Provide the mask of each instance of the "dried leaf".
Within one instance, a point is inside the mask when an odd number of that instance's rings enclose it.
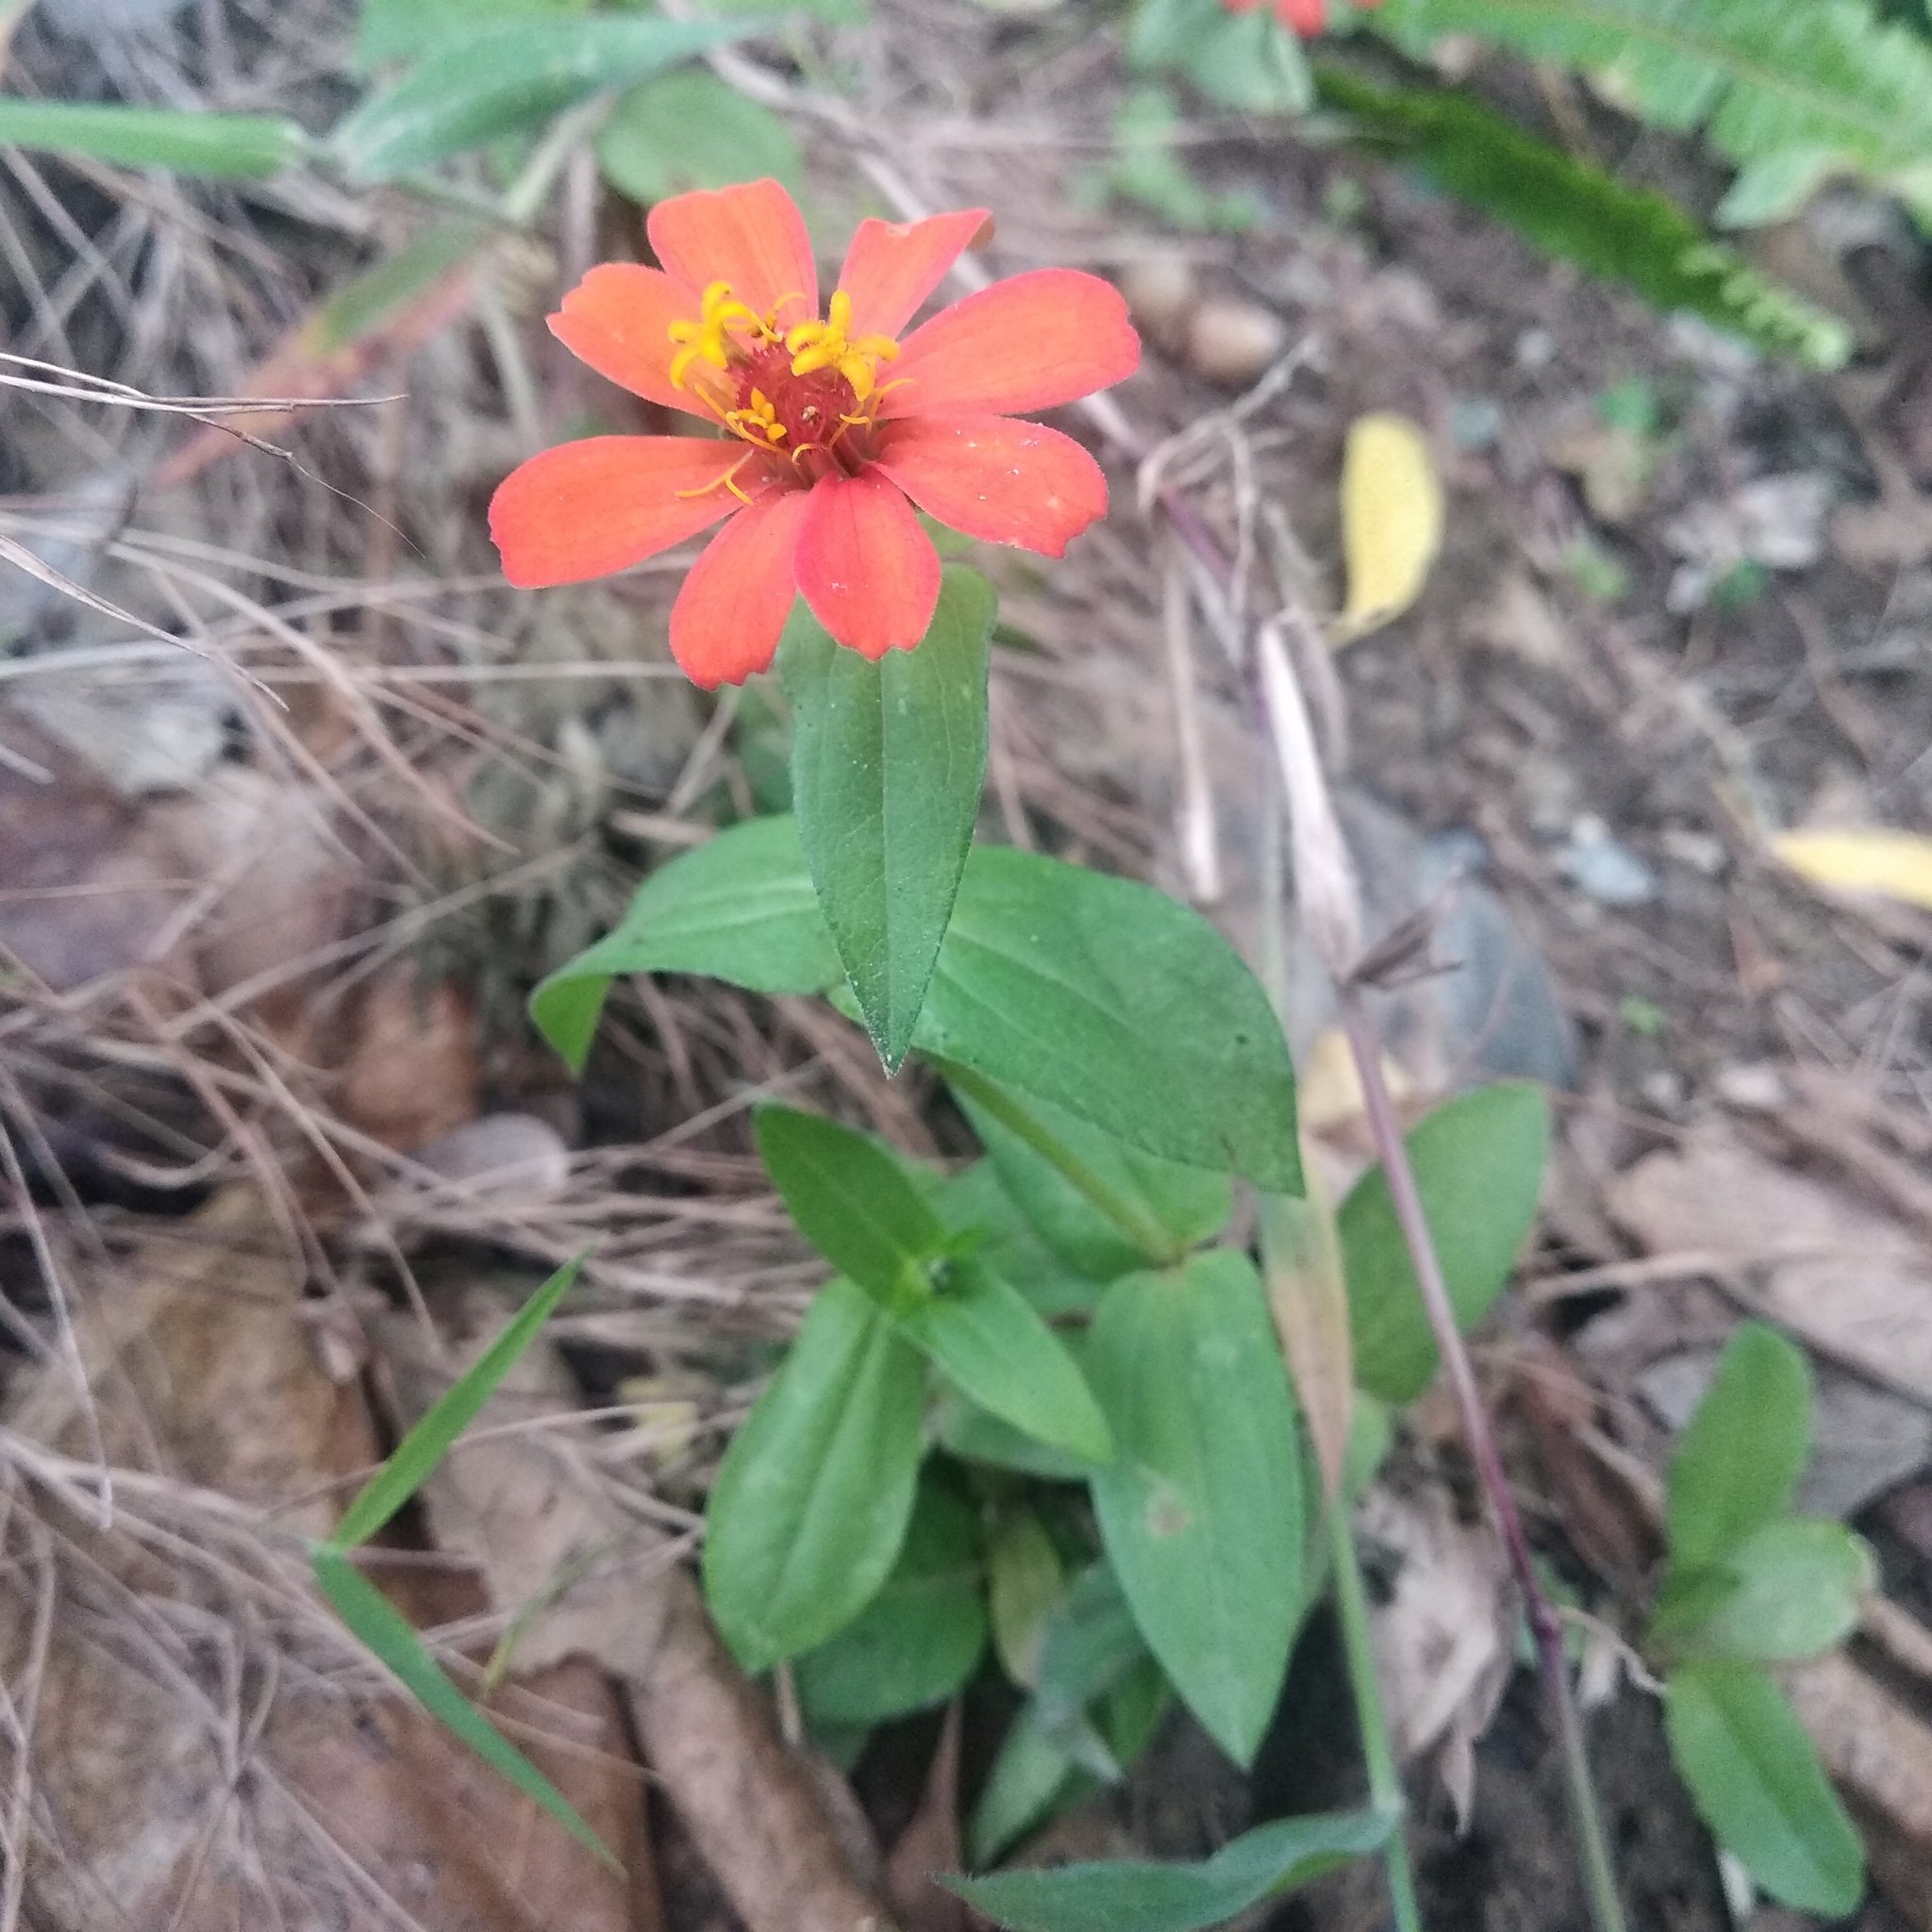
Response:
[[[1335,641],[1348,642],[1404,613],[1419,597],[1442,539],[1443,495],[1423,431],[1406,416],[1377,412],[1357,419],[1350,427],[1344,456],[1341,485],[1342,525],[1347,565],[1347,599]]]
[[[1781,860],[1810,882],[1837,891],[1872,891],[1932,911],[1932,836],[1883,828],[1787,832],[1773,839],[1773,849]]]

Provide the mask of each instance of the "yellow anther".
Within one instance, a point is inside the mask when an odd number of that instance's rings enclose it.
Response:
[[[729,366],[731,345],[729,330],[747,330],[755,336],[775,339],[774,331],[747,305],[732,296],[730,283],[722,280],[711,283],[703,293],[698,320],[679,320],[669,325],[668,337],[678,352],[672,359],[669,374],[674,386],[682,388],[692,362],[701,359],[723,371]]]
[[[730,427],[748,438],[762,439],[768,445],[774,445],[790,435],[787,426],[776,421],[774,406],[761,391],[754,388],[747,407],[725,412],[724,421]]]
[[[787,334],[784,344],[792,354],[791,373],[796,376],[833,367],[851,386],[858,400],[864,401],[874,390],[878,363],[895,358],[900,345],[889,336],[871,335],[851,339],[852,305],[850,296],[841,289],[831,296],[826,320],[801,323]]]

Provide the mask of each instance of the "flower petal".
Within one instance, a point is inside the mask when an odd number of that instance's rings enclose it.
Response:
[[[803,297],[803,307],[788,303],[782,321],[788,325],[819,315],[816,268],[805,220],[788,192],[776,180],[769,178],[719,190],[686,192],[657,204],[647,219],[647,232],[653,249],[670,275],[700,290],[720,279],[730,283],[733,294],[762,315],[779,306],[787,296]]]
[[[1015,276],[951,305],[913,332],[888,371],[880,414],[891,418],[935,410],[980,410],[1013,414],[1061,405],[1120,381],[1138,366],[1141,347],[1123,297],[1111,285],[1091,275],[1066,269],[1042,269]]]
[[[810,499],[805,491],[785,491],[768,497],[739,515],[708,545],[689,573],[670,614],[670,644],[675,658],[696,684],[709,691],[722,683],[739,683],[770,664],[795,598],[794,552]]]
[[[849,334],[897,337],[961,254],[991,222],[986,209],[968,209],[908,223],[889,223],[871,217],[859,223],[841,271],[839,287],[851,298],[853,311]]]
[[[815,615],[839,642],[875,661],[891,649],[909,649],[922,640],[932,619],[941,583],[939,557],[903,492],[874,468],[854,476],[830,478],[813,485],[796,549],[796,584]]]
[[[649,400],[693,414],[705,414],[690,391],[677,389],[670,380],[669,365],[675,350],[668,332],[672,322],[698,317],[702,297],[683,283],[660,271],[631,263],[608,263],[592,268],[564,298],[560,309],[549,318],[550,330],[572,353],[603,376]]]
[[[508,581],[524,589],[580,581],[623,570],[678,542],[743,506],[723,483],[746,459],[743,443],[701,438],[609,436],[571,441],[545,451],[521,465],[498,487],[490,508],[490,525]]]
[[[1075,441],[1044,425],[989,414],[935,412],[888,425],[874,463],[923,510],[954,530],[987,541],[1015,545],[1051,557],[1061,557],[1068,542],[1107,511],[1108,485],[1095,459]]]

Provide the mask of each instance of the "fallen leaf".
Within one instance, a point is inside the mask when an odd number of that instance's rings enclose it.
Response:
[[[1932,1325],[1924,1319],[1932,1292],[1932,1258],[1911,1232],[1888,1214],[1810,1173],[1797,1171],[1757,1153],[1715,1122],[1689,1134],[1678,1146],[1648,1156],[1611,1181],[1604,1202],[1612,1219],[1652,1254],[1688,1256],[1749,1307],[1878,1384],[1922,1401],[1932,1400]]]
[[[974,1918],[965,1901],[933,1880],[939,1873],[958,1872],[964,1862],[958,1809],[960,1709],[958,1701],[948,1707],[917,1810],[894,1845],[883,1871],[883,1890],[908,1932],[967,1932]]]
[[[475,1015],[469,995],[452,980],[423,984],[412,960],[401,959],[386,968],[374,978],[358,1008],[355,1041],[343,1075],[341,1104],[343,1116],[364,1132],[398,1150],[410,1151],[447,1136],[475,1120],[479,1110],[481,1073],[477,1058]]]
[[[1404,1495],[1386,1483],[1372,1491],[1357,1512],[1358,1540],[1366,1561],[1394,1567],[1387,1592],[1371,1616],[1374,1653],[1397,1757],[1405,1763],[1432,1750],[1460,1822],[1467,1822],[1473,1799],[1474,1745],[1492,1719],[1514,1665],[1515,1606],[1507,1564],[1497,1540],[1482,1524],[1463,1522],[1441,1488]]]
[[[1874,828],[1788,832],[1775,836],[1771,843],[1777,858],[1807,880],[1834,891],[1875,892],[1932,911],[1932,837],[1898,830]]]
[[[1335,641],[1349,642],[1407,611],[1419,597],[1441,541],[1444,515],[1442,492],[1426,441],[1419,426],[1400,414],[1374,413],[1357,418],[1349,428],[1342,467],[1341,506],[1348,592]]]

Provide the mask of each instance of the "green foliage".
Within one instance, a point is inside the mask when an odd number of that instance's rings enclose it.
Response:
[[[770,993],[821,993],[840,977],[839,961],[816,902],[793,819],[774,816],[733,826],[696,850],[658,868],[644,880],[617,929],[542,982],[531,996],[531,1015],[541,1033],[575,1071],[584,1065],[611,977],[631,973],[681,973],[712,976],[753,991]]]
[[[1230,13],[1216,0],[1141,0],[1128,29],[1128,56],[1137,71],[1171,70],[1183,75],[1211,100],[1225,107],[1255,113],[1299,112],[1310,104],[1312,92],[1307,63],[1296,37],[1274,18],[1273,8],[1264,4],[1243,13]]]
[[[714,23],[671,21],[656,16],[517,19],[437,44],[402,79],[367,98],[333,129],[329,145],[351,180],[364,185],[386,181],[500,137],[535,127],[589,95],[633,83],[732,38],[739,29]]]
[[[608,1864],[615,1861],[559,1790],[477,1711],[436,1662],[413,1628],[348,1560],[348,1552],[378,1532],[421,1487],[529,1346],[578,1275],[584,1257],[579,1256],[549,1277],[460,1377],[418,1422],[344,1511],[329,1542],[313,1548],[310,1558],[318,1585],[358,1640],[391,1671],[429,1714]]]
[[[1407,1138],[1407,1147],[1457,1322],[1466,1328],[1480,1320],[1506,1283],[1534,1222],[1549,1142],[1548,1109],[1540,1089],[1526,1083],[1497,1083],[1436,1108]],[[1378,1166],[1363,1177],[1343,1203],[1337,1221],[1349,1299],[1356,1379],[1363,1391],[1400,1407],[1421,1395],[1437,1370],[1438,1353],[1383,1172]]]
[[[1824,1774],[1805,1731],[1769,1674],[1749,1665],[1702,1664],[1673,1672],[1666,1686],[1666,1727],[1673,1757],[1705,1821],[1720,1842],[1741,1861],[1763,1890],[1789,1907],[1838,1918],[1856,1909],[1864,1888],[1864,1857],[1856,1832]]]
[[[619,101],[598,134],[595,150],[604,177],[622,193],[645,206],[676,193],[770,176],[779,179],[797,197],[803,192],[804,158],[785,122],[768,108],[748,99],[707,70],[694,69],[665,74],[630,90]]]
[[[961,566],[951,566],[926,636],[915,650],[890,652],[876,664],[838,644],[801,602],[795,608],[777,654],[780,678],[793,711],[793,807],[808,867],[861,1013],[889,1074],[896,1071],[909,1046],[954,905],[976,818],[987,757],[988,675],[994,597],[985,579]]]
[[[1810,1374],[1804,1355],[1774,1329],[1754,1322],[1739,1328],[1721,1356],[1712,1383],[1676,1446],[1667,1477],[1667,1538],[1673,1567],[1693,1570],[1718,1561],[1788,1509],[1808,1457]]]
[[[1266,210],[1253,192],[1218,193],[1202,185],[1177,144],[1183,119],[1168,89],[1155,84],[1134,88],[1115,111],[1112,128],[1116,150],[1109,165],[1082,179],[1083,197],[1097,204],[1109,192],[1150,211],[1172,225],[1184,230],[1240,232],[1252,227]]]
[[[1108,1423],[1072,1356],[1025,1298],[974,1257],[966,1257],[941,1267],[931,1294],[895,1312],[901,1332],[926,1355],[954,1386],[989,1415],[1039,1442],[1090,1465],[1109,1462],[1114,1447]]]
[[[478,30],[516,21],[578,15],[591,10],[591,0],[362,0],[353,53],[358,68],[365,73],[384,65],[415,59],[441,44],[475,35]]]
[[[966,1086],[956,1096],[989,1154],[1008,1194],[1019,1205],[1044,1242],[1070,1266],[1093,1280],[1108,1280],[1140,1267],[1174,1260],[1221,1230],[1232,1209],[1232,1184],[1225,1172],[1159,1160],[1061,1110],[1037,1101],[1022,1109],[1029,1118],[1022,1131],[1008,1124],[1019,1104],[1008,1097],[997,1114]],[[1088,1182],[1088,1191],[1066,1175],[1067,1162]],[[1094,1181],[1112,1211],[1094,1203]],[[1061,1164],[1039,1149],[1053,1147]]]
[[[1304,1543],[1304,1492],[1296,1412],[1259,1277],[1245,1255],[1222,1249],[1193,1258],[1173,1273],[1133,1276],[1110,1289],[1094,1320],[1086,1357],[1088,1373],[1120,1446],[1116,1460],[1091,1477],[1092,1495],[1108,1556],[1145,1638],[1185,1702],[1231,1757],[1249,1762],[1274,1707],[1298,1616]]]
[[[975,1878],[946,1876],[941,1881],[999,1925],[1016,1932],[1191,1932],[1233,1919],[1265,1899],[1279,1896],[1351,1860],[1381,1849],[1392,1823],[1382,1811],[1360,1811],[1274,1821],[1241,1835],[1203,1862],[1190,1864],[1123,1860],[996,1874]]]
[[[376,333],[411,304],[476,258],[497,231],[480,220],[458,218],[436,224],[387,258],[349,279],[319,310],[306,331],[306,344],[318,355],[328,356]]]
[[[819,1116],[768,1104],[756,1111],[755,1129],[759,1154],[792,1219],[824,1257],[891,1311],[898,1312],[931,1295],[933,1267],[946,1248],[946,1231],[925,1199],[891,1157],[864,1136]]]
[[[871,1725],[943,1703],[968,1683],[986,1650],[989,1624],[978,1527],[973,1508],[949,1489],[930,1479],[922,1482],[900,1557],[884,1586],[855,1620],[827,1642],[797,1659],[796,1683],[802,1707],[815,1725]]]
[[[1061,1556],[1039,1514],[1030,1507],[1003,1511],[989,1541],[987,1552],[989,1607],[994,1649],[1004,1670],[1011,1682],[1029,1689],[1038,1683],[1047,1626],[1068,1595],[1068,1580]]]
[[[1725,1555],[1719,1568],[1678,1573],[1661,1594],[1650,1629],[1651,1643],[1682,1655],[1744,1662],[1778,1662],[1809,1657],[1841,1641],[1857,1624],[1861,1600],[1874,1581],[1872,1556],[1862,1541],[1836,1521],[1789,1517],[1768,1523]]]
[[[579,1256],[551,1275],[441,1399],[412,1427],[341,1517],[329,1546],[340,1552],[375,1536],[417,1491],[525,1353],[577,1277],[585,1258]]]
[[[881,1588],[897,1558],[914,1500],[921,1454],[924,1376],[919,1356],[873,1300],[853,1283],[839,1279],[817,1296],[779,1373],[731,1441],[709,1497],[703,1567],[706,1596],[719,1629],[745,1667],[754,1671],[817,1646],[847,1624]]]
[[[431,1716],[519,1791],[523,1792],[609,1867],[617,1869],[617,1860],[553,1784],[491,1724],[439,1666],[409,1624],[355,1567],[341,1549],[324,1547],[313,1552],[313,1569],[320,1587],[347,1627]]]
[[[1866,0],[1810,0],[1785,7],[1761,0],[1391,0],[1374,24],[1413,49],[1449,34],[1471,34],[1510,47],[1535,60],[1585,71],[1604,94],[1652,125],[1684,132],[1702,126],[1716,148],[1743,171],[1722,218],[1765,220],[1790,214],[1826,172],[1856,172],[1922,198],[1932,144],[1932,47],[1903,25],[1882,24]]]
[[[1239,1173],[1275,1192],[1300,1191],[1291,1069],[1278,1024],[1259,985],[1225,940],[1200,915],[1145,886],[1013,849],[978,847],[971,853],[914,1039],[921,1052],[965,1067],[1030,1098],[1062,1108],[1159,1158]],[[646,881],[617,931],[542,983],[531,1001],[538,1025],[573,1064],[582,1064],[609,978],[626,972],[696,971],[765,992],[827,991],[840,977],[837,957],[814,901],[793,822],[780,818],[743,824],[662,868]]]
[[[1099,1295],[1101,1283],[1074,1271],[1049,1248],[1002,1182],[992,1161],[987,1158],[944,1179],[930,1177],[930,1197],[947,1229],[1004,1278],[1011,1282],[1048,1319],[1090,1311]]]
[[[1668,1473],[1667,1566],[1648,1634],[1648,1647],[1667,1664],[1666,1726],[1674,1757],[1707,1825],[1764,1890],[1793,1907],[1837,1914],[1852,1910],[1864,1885],[1861,1848],[1796,1719],[1760,1663],[1798,1659],[1829,1647],[1850,1632],[1874,1573],[1863,1542],[1838,1524],[1787,1514],[1807,1459],[1809,1438],[1809,1375],[1803,1355],[1770,1327],[1747,1323],[1726,1345],[1708,1391],[1684,1432]]]
[[[124,105],[27,100],[0,97],[0,144],[88,158],[118,166],[168,168],[215,178],[245,179],[271,176],[303,158],[310,144],[301,125],[284,117],[142,108]]]
[[[1325,62],[1317,75],[1323,100],[1348,111],[1359,126],[1408,157],[1442,190],[1515,229],[1546,254],[1630,287],[1664,310],[1689,312],[1762,347],[1828,370],[1847,360],[1853,345],[1846,325],[1763,275],[1735,250],[1715,242],[1681,209],[1654,191],[1633,188],[1543,143],[1470,96],[1445,91],[1384,89]]]

